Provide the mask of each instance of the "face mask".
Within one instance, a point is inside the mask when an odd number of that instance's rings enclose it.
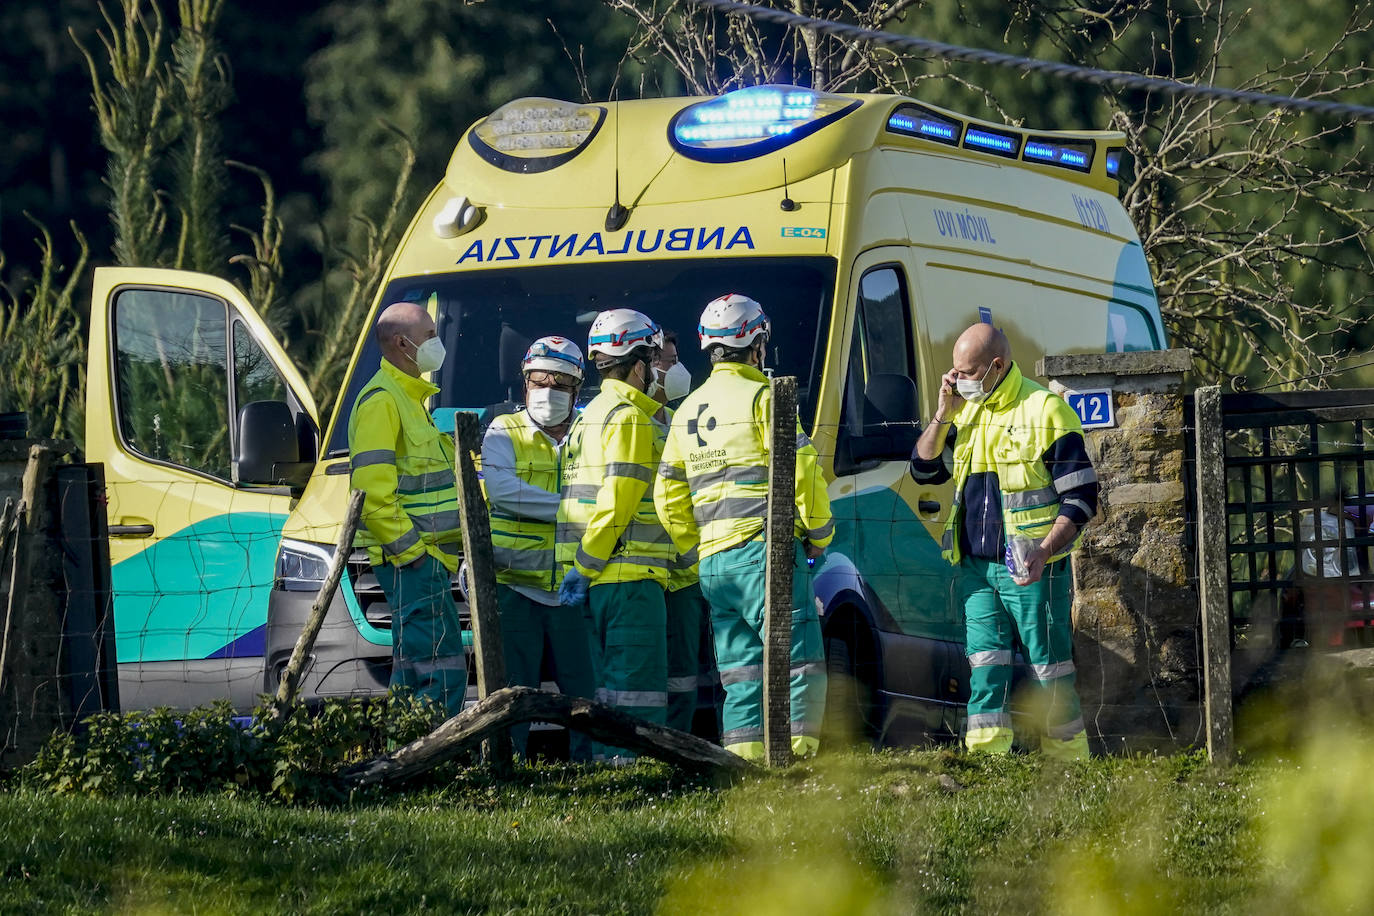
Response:
[[[648,373],[649,380],[643,391],[648,397],[652,398],[664,388],[660,380],[662,375],[662,371],[646,363],[640,363]]]
[[[572,406],[572,396],[570,392],[543,387],[528,389],[526,408],[532,419],[542,427],[551,428],[559,425],[570,417]]]
[[[446,349],[437,336],[426,340],[417,346],[407,339],[416,349],[414,360],[417,370],[422,373],[428,373],[436,371],[442,366],[446,355]]]
[[[673,401],[686,396],[691,390],[692,376],[682,363],[676,363],[663,374],[663,386],[668,400]]]
[[[960,378],[956,380],[956,388],[960,397],[973,402],[981,402],[991,393],[984,389],[984,382],[992,369],[991,362],[983,377],[976,379],[968,379]]]

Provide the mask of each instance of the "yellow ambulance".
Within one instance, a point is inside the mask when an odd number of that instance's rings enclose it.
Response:
[[[441,427],[458,410],[482,411],[521,398],[520,359],[532,339],[553,333],[584,341],[592,316],[606,308],[634,306],[679,336],[681,358],[698,382],[709,372],[694,343],[703,304],[727,292],[743,292],[762,303],[774,321],[767,365],[798,380],[801,420],[824,458],[838,533],[816,581],[832,670],[849,672],[867,687],[859,715],[875,730],[900,719],[952,731],[967,691],[960,609],[937,543],[951,493],[911,481],[906,462],[959,332],[978,320],[1005,328],[1024,372],[1046,353],[1157,349],[1167,345],[1147,262],[1116,192],[1124,141],[1118,133],[1038,130],[987,123],[897,95],[823,93],[792,86],[758,86],[711,97],[580,104],[537,98],[512,101],[469,128],[399,245],[375,305],[407,300],[430,307],[449,354],[431,407]],[[96,272],[89,371],[88,455],[106,467],[121,697],[124,707],[192,703],[224,695],[242,708],[275,683],[331,556],[349,486],[348,417],[356,393],[380,363],[370,325],[358,342],[332,417],[319,417],[300,376],[239,290],[212,277],[169,271],[102,269]],[[390,668],[389,610],[363,556],[354,553],[304,686],[308,698],[384,691]]]

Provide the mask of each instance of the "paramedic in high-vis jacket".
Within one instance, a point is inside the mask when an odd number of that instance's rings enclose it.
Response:
[[[424,401],[440,390],[422,377],[440,368],[446,354],[429,313],[415,303],[399,302],[388,305],[377,320],[376,333],[383,359],[379,370],[358,393],[348,424],[352,485],[365,493],[357,545],[366,547],[374,571],[392,608],[393,666],[391,685],[412,688],[417,697],[431,699],[453,716],[462,711],[467,681],[459,618],[451,593],[451,578],[460,562],[461,536],[452,438],[437,429]]]
[[[937,484],[953,479],[954,499],[943,535],[943,556],[960,570],[966,621],[966,650],[971,668],[965,745],[971,751],[1008,753],[1014,737],[1009,707],[1015,639],[1019,636],[1034,680],[1043,688],[1046,714],[1041,751],[1063,760],[1087,758],[1088,748],[1075,681],[1072,650],[1069,553],[1075,548],[1081,530],[1097,512],[1098,481],[1086,450],[1079,418],[1063,399],[1024,377],[1012,357],[1007,336],[989,324],[975,324],[960,335],[953,350],[953,367],[942,379],[936,413],[919,438],[909,469],[917,482]]]

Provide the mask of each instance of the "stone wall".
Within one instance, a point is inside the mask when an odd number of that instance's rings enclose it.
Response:
[[[1200,690],[1199,604],[1191,567],[1192,538],[1186,522],[1185,468],[1189,457],[1184,419],[1184,374],[1192,364],[1186,349],[1154,352],[1048,356],[1036,368],[1057,389],[1113,389],[1116,426],[1084,432],[1101,484],[1100,513],[1087,530],[1074,562],[1075,657],[1085,721],[1096,750],[1114,753],[1150,749],[1173,750],[1205,741]]]

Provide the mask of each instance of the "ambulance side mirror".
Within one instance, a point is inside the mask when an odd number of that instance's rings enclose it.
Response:
[[[852,438],[851,455],[854,462],[882,460],[905,460],[909,458],[919,434],[919,410],[916,385],[909,376],[897,374],[874,374],[866,385],[863,408],[863,435]]]
[[[303,488],[313,469],[313,461],[302,461],[300,436],[295,415],[289,405],[282,401],[256,401],[244,405],[239,409],[237,450],[233,464],[235,482],[240,484],[288,486],[294,489]]]

